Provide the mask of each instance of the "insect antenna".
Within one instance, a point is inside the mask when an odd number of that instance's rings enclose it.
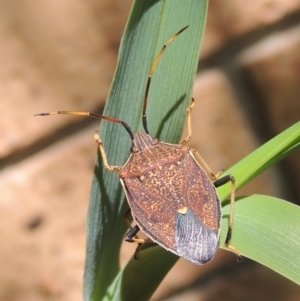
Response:
[[[33,115],[35,116],[44,116],[60,114],[64,114],[75,115],[86,116],[95,118],[99,119],[103,119],[111,122],[116,123],[122,124],[125,129],[129,134],[131,138],[131,140],[134,140],[134,136],[133,132],[126,122],[109,116],[105,116],[88,112],[76,111],[53,111],[55,112],[41,113]]]
[[[183,28],[171,37],[163,46],[161,50],[155,60],[150,70],[150,72],[148,76],[148,80],[147,82],[144,100],[143,107],[143,113],[142,120],[144,129],[147,134],[149,134],[149,132],[147,126],[146,110],[147,106],[148,98],[149,91],[152,77],[156,69],[158,64],[164,53],[168,45],[174,41],[181,33],[189,27],[189,25]]]

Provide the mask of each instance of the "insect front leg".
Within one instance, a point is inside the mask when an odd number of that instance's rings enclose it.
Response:
[[[119,172],[122,168],[122,166],[112,166],[108,164],[107,156],[101,139],[99,135],[99,131],[96,131],[94,134],[94,138],[96,142],[97,143],[101,154],[103,159],[104,166],[108,171],[113,172]]]
[[[231,251],[237,255],[238,261],[242,260],[239,250],[235,247],[231,245],[231,240],[233,225],[234,219],[234,215],[235,195],[235,178],[231,175],[227,175],[218,180],[214,182],[214,186],[217,187],[221,186],[229,182],[231,182],[231,188],[230,207],[230,212],[228,230],[225,242],[225,246]]]
[[[183,139],[182,140],[180,143],[180,144],[184,145],[190,141],[192,136],[192,127],[191,120],[192,122],[191,116],[191,112],[194,106],[195,100],[194,102],[194,98],[192,98],[191,103],[188,108],[187,110],[188,116],[187,115],[188,127],[188,135]]]

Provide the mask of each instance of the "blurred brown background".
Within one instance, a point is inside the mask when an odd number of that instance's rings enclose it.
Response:
[[[90,187],[96,150],[92,135],[99,122],[69,116],[33,119],[35,113],[60,109],[102,112],[116,63],[120,39],[132,4],[131,0],[74,1],[0,0],[0,139],[0,188],[0,301],[82,300],[82,285],[85,251],[85,226]],[[190,145],[198,149],[214,171],[229,167],[276,134],[298,121],[300,114],[300,0],[263,0],[257,1],[211,0],[207,27],[194,89],[194,96],[197,102],[193,115],[194,136]],[[154,295],[153,300],[273,300],[300,300],[300,290],[298,286],[266,268],[247,260],[237,265],[235,256],[219,249],[215,260],[200,268],[181,259]],[[300,161],[298,152],[258,178],[242,190],[240,194],[262,193],[284,198],[299,204],[300,189],[299,181]],[[132,254],[133,245],[124,244],[120,260],[123,266]]]

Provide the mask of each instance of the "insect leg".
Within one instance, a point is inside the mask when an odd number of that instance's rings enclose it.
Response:
[[[188,108],[187,110],[188,116],[187,115],[188,127],[188,135],[183,139],[182,140],[180,143],[180,144],[184,145],[190,141],[192,136],[192,126],[191,122],[192,120],[191,116],[191,112],[194,106],[194,102],[195,104],[194,98],[192,98],[191,103]]]
[[[127,241],[126,239],[128,235],[130,239],[131,240],[132,240],[133,236],[131,235],[132,233],[130,231],[133,231],[134,234],[135,231],[134,238],[137,240],[139,240],[139,237],[136,235],[139,231],[139,228],[136,226],[138,229],[137,231],[137,229],[133,230],[131,230],[135,228],[136,227],[132,227],[131,220],[130,221],[129,217],[131,214],[131,209],[128,209],[125,214],[124,217],[125,221],[127,225],[130,230],[127,234],[126,233],[125,240],[126,241]],[[131,242],[132,242],[132,241],[128,241]]]
[[[104,167],[109,171],[114,172],[119,172],[121,170],[122,166],[112,166],[108,164],[108,161],[106,153],[101,139],[100,140],[99,131],[96,131],[94,134],[94,138],[96,142],[98,145],[101,155],[102,155]]]
[[[138,225],[135,226],[129,230],[125,236],[125,241],[132,243],[132,242],[140,244],[149,243],[153,243],[153,241],[149,238],[142,239],[140,238],[135,238],[137,233],[141,230],[140,229]]]
[[[225,170],[222,170],[216,173],[216,174],[212,172],[212,171],[208,165],[198,152],[197,150],[192,150],[193,152],[196,156],[199,162],[205,169],[208,173],[213,181],[217,180],[224,171]]]
[[[214,182],[214,186],[217,187],[221,186],[229,182],[231,182],[231,188],[230,207],[230,212],[228,230],[225,242],[225,246],[231,251],[235,253],[237,255],[238,261],[242,260],[239,250],[235,247],[231,245],[231,240],[233,225],[234,219],[234,215],[235,195],[235,179],[232,175],[228,175],[221,178]]]
[[[171,37],[163,46],[161,50],[155,60],[151,68],[150,72],[148,76],[148,80],[147,82],[145,94],[143,108],[143,116],[142,118],[143,122],[143,126],[146,133],[149,134],[149,132],[147,126],[146,111],[148,99],[149,90],[151,82],[152,77],[156,69],[158,64],[166,49],[169,44],[175,40],[178,36],[180,34],[190,26],[185,26],[185,27]]]
[[[124,216],[126,224],[127,224],[130,230],[129,231],[125,236],[125,241],[130,242],[134,242],[138,243],[138,244],[134,253],[134,258],[137,259],[138,259],[138,253],[140,250],[144,242],[142,239],[143,242],[138,242],[141,241],[138,236],[137,234],[139,231],[140,230],[138,226],[132,227],[131,222],[129,218],[129,216],[131,213],[131,209],[129,208],[126,212]],[[134,236],[134,240],[133,238]]]
[[[125,236],[125,241],[132,243],[133,242],[138,244],[138,245],[134,253],[134,258],[137,259],[138,259],[138,256],[137,256],[143,244],[148,243],[152,243],[153,241],[149,238],[143,239],[137,238],[137,235],[136,235],[140,230],[139,226],[137,225],[136,225],[128,231],[128,232]]]
[[[144,239],[135,238],[137,233],[141,230],[140,229],[137,225],[135,226],[130,228],[130,229],[125,236],[125,241],[129,242],[142,243],[142,244],[144,243]]]

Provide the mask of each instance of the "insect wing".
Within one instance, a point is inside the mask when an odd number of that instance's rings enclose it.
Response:
[[[185,215],[179,213],[177,214],[176,231],[176,239],[177,251],[180,256],[184,257],[197,264],[203,264],[209,261],[214,257],[216,250],[218,246],[218,232],[210,229],[206,226],[203,223],[193,212],[189,207]]]
[[[165,248],[174,252],[179,255],[176,251],[175,234],[176,212],[170,205],[170,200],[162,195],[156,193],[137,178],[131,178],[127,179],[121,180],[122,185],[123,185],[132,214],[135,220],[143,232],[147,234],[152,240]]]

